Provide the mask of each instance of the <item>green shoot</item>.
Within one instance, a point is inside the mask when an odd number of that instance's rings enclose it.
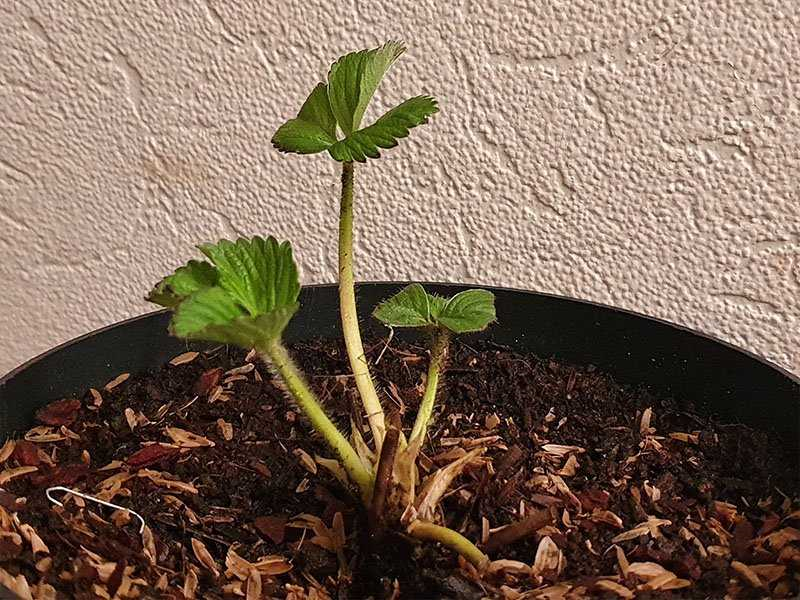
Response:
[[[226,240],[198,247],[211,262],[191,261],[160,282],[149,295],[148,300],[172,309],[174,313],[170,327],[173,334],[186,339],[212,341],[239,346],[246,349],[255,348],[261,356],[279,375],[287,390],[314,427],[338,455],[349,476],[359,487],[365,500],[371,496],[372,475],[362,464],[353,448],[324,411],[321,404],[294,363],[281,340],[282,333],[298,308],[299,278],[289,242],[280,243],[274,238],[253,237],[232,242]]]
[[[386,429],[385,416],[372,379],[361,339],[355,296],[355,281],[353,269],[353,163],[345,163],[343,167],[338,250],[340,312],[344,338],[350,364],[375,442],[376,452],[380,453]]]
[[[419,436],[425,436],[433,412],[440,375],[444,368],[449,342],[451,335],[479,331],[484,329],[496,319],[493,294],[489,291],[477,289],[465,290],[448,299],[427,293],[420,284],[411,284],[378,306],[373,314],[378,320],[391,327],[412,327],[429,329],[434,333],[425,392],[409,439],[413,442]]]
[[[409,535],[418,539],[439,542],[453,550],[468,560],[479,569],[486,566],[489,562],[489,558],[469,540],[461,534],[449,528],[436,525],[432,523],[419,520],[415,520],[408,526],[407,531]]]
[[[410,436],[411,441],[427,432],[427,428],[432,416],[436,398],[440,375],[444,368],[449,342],[450,335],[448,330],[441,328],[434,332],[431,348],[431,358],[427,374],[426,386],[422,401]]]
[[[386,430],[385,416],[371,376],[363,348],[356,309],[353,264],[353,214],[354,162],[365,162],[367,158],[380,158],[380,148],[391,148],[397,145],[399,139],[407,136],[410,129],[427,122],[428,118],[438,111],[436,101],[428,96],[419,96],[408,99],[389,111],[365,128],[360,128],[362,118],[380,82],[390,67],[406,49],[399,42],[388,42],[378,48],[351,53],[339,58],[330,68],[326,82],[315,86],[295,118],[285,122],[272,137],[272,144],[282,152],[309,154],[327,151],[333,159],[342,163],[342,183],[339,230],[339,272],[340,308],[343,331],[351,368],[379,453]],[[337,138],[337,129],[342,133],[343,138]]]

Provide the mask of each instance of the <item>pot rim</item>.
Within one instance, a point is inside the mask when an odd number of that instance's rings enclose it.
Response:
[[[424,286],[439,286],[469,288],[477,287],[492,290],[538,296],[565,302],[574,303],[640,318],[676,329],[719,344],[771,368],[791,381],[800,386],[800,375],[796,375],[785,368],[751,351],[719,338],[714,335],[663,319],[635,311],[590,300],[574,298],[562,295],[519,288],[469,283],[454,283],[431,281],[414,282],[406,281],[369,280],[356,282],[356,287],[368,285],[385,285],[402,287],[414,283],[419,283]],[[27,360],[4,375],[0,379],[0,387],[31,365],[67,347],[110,329],[168,312],[166,308],[134,316],[93,330],[59,344]],[[302,286],[309,289],[332,288],[337,287],[337,283],[316,283]]]

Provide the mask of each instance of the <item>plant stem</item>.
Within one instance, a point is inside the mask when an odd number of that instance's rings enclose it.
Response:
[[[353,268],[353,213],[354,167],[353,162],[344,162],[342,169],[342,184],[339,229],[339,286],[340,308],[343,332],[348,355],[355,382],[362,400],[375,441],[376,451],[380,452],[385,432],[385,418],[369,369],[362,343],[355,300],[355,287]]]
[[[364,467],[354,449],[325,412],[321,404],[306,382],[302,374],[281,342],[276,341],[262,350],[264,357],[280,376],[288,391],[311,423],[315,430],[319,432],[332,449],[337,453],[350,478],[358,485],[365,502],[371,497],[372,489],[372,477],[368,470]]]
[[[409,440],[413,440],[420,435],[425,436],[431,418],[435,402],[440,375],[444,367],[450,338],[449,331],[443,328],[439,328],[435,331],[431,351],[431,358],[428,371],[425,391]]]
[[[477,567],[481,567],[489,560],[488,556],[479,549],[465,537],[459,533],[449,528],[422,521],[414,521],[409,526],[407,530],[410,535],[418,539],[438,542],[458,553]]]

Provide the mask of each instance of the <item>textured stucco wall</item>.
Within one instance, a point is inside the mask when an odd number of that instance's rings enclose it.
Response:
[[[334,280],[337,168],[324,156],[304,159],[277,155],[267,143],[277,124],[292,115],[332,58],[347,51],[398,37],[411,46],[377,97],[382,108],[410,94],[429,92],[440,99],[442,112],[384,159],[359,170],[358,273],[361,279],[458,280],[525,287],[596,300],[638,310],[721,335],[800,373],[800,255],[799,156],[800,3],[768,0],[447,2],[404,0],[385,2],[167,0],[0,1],[0,257],[0,372],[58,342],[151,308],[140,299],[154,281],[193,254],[193,243],[241,234],[270,233],[294,240],[306,283]]]

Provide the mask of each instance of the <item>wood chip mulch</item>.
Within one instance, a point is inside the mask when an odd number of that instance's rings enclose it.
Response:
[[[586,598],[796,598],[800,592],[800,515],[798,462],[773,435],[699,416],[691,407],[618,382],[591,367],[577,367],[485,345],[475,348],[456,342],[439,402],[439,413],[418,462],[421,480],[446,464],[459,464],[459,473],[439,502],[421,505],[427,517],[463,533],[487,552],[493,561],[480,570],[434,544],[419,544],[397,532],[377,542],[366,533],[366,518],[342,479],[342,469],[253,355],[223,348],[179,355],[161,369],[141,375],[123,374],[77,398],[65,398],[38,411],[36,426],[0,447],[0,582],[25,599],[154,598],[187,599],[480,598],[568,600]],[[369,354],[387,405],[403,413],[403,425],[410,426],[423,391],[427,357],[424,349],[407,343],[376,341]],[[320,342],[292,347],[315,390],[344,431],[354,422],[366,432],[341,346]],[[45,489],[60,485],[89,496],[52,492],[62,507],[47,499]],[[92,497],[124,508],[119,510],[92,501]]]

